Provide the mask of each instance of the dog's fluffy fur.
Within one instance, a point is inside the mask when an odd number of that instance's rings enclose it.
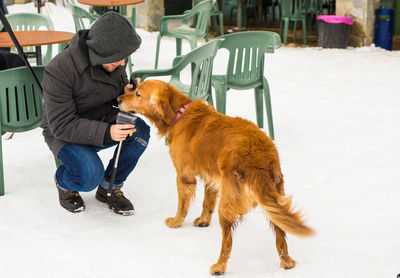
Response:
[[[236,223],[241,220],[246,213],[259,204],[269,217],[273,230],[276,235],[276,246],[281,262],[281,267],[288,269],[294,267],[296,263],[288,254],[285,231],[300,236],[308,236],[313,234],[313,230],[305,225],[299,213],[295,212],[291,204],[291,197],[286,196],[284,192],[284,185],[277,150],[272,140],[252,122],[237,117],[233,118],[219,113],[212,107],[201,100],[193,101],[170,84],[157,80],[150,80],[141,83],[133,93],[122,95],[119,99],[119,106],[122,111],[139,113],[148,118],[158,129],[160,136],[168,136],[167,142],[169,146],[170,154],[177,172],[178,206],[176,216],[166,219],[166,223],[170,228],[180,226],[188,212],[189,205],[195,194],[196,176],[202,178],[205,184],[205,192],[202,215],[194,221],[194,225],[200,227],[209,226],[218,195],[220,199],[218,208],[219,222],[222,229],[222,246],[218,262],[211,266],[211,274],[223,274],[231,251],[232,243],[232,231]],[[175,118],[179,109],[188,102],[190,105],[179,119],[175,122]]]

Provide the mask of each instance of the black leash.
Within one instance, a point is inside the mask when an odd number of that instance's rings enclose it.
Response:
[[[117,170],[118,166],[119,157],[123,141],[119,141],[117,152],[114,159],[114,166],[112,174],[110,179],[109,186],[107,194],[107,197],[110,198],[112,194],[112,191],[114,183]]]
[[[110,179],[109,186],[107,194],[107,197],[110,198],[112,194],[113,187],[118,166],[118,162],[122,145],[123,141],[119,141],[117,152],[116,152],[114,160],[114,166],[112,174]],[[116,123],[119,124],[130,124],[135,125],[136,123],[137,117],[134,115],[120,111],[117,115]],[[136,89],[137,85],[137,83],[135,79],[130,79],[129,83],[133,85],[132,91]]]
[[[42,93],[43,95],[43,90],[41,85],[31,66],[28,61],[26,56],[22,48],[14,34],[10,25],[2,9],[0,9],[0,19],[6,31],[7,31],[11,38],[16,48],[17,48],[18,54],[24,61],[30,72],[35,81],[37,86]]]

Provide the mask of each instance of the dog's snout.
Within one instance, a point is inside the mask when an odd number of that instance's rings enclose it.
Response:
[[[121,96],[117,97],[118,106],[119,105],[122,103],[122,98],[120,97]]]

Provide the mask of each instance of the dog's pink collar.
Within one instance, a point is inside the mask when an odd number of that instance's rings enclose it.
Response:
[[[189,108],[190,103],[186,103],[185,105],[184,103],[178,111],[176,115],[176,116],[173,121],[170,125],[171,126],[173,126],[179,119],[183,114],[187,108],[188,106]]]

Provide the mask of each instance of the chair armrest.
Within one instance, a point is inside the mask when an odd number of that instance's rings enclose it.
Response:
[[[177,65],[184,57],[183,55],[180,55],[176,56],[173,60],[173,64],[172,62],[173,67]]]
[[[266,49],[265,52],[268,53],[274,53],[274,50],[278,48],[280,48],[281,44],[281,37],[276,33],[271,33],[272,36],[270,40],[268,40],[268,44]]]
[[[183,13],[185,14],[179,15],[173,15],[163,16],[160,20],[160,34],[162,34],[168,31],[168,22],[172,20],[181,20],[183,24],[188,24],[188,21],[191,16],[192,18],[191,11],[192,10],[188,10]]]
[[[169,76],[173,74],[173,68],[169,68],[171,69],[144,70],[140,70],[136,71],[131,74],[131,79],[137,78],[141,78],[141,81],[143,81],[149,77],[160,76]]]
[[[271,47],[272,48],[268,47],[265,52],[266,53],[274,53],[275,49]]]
[[[173,20],[182,20],[183,16],[181,15],[173,15],[171,16],[165,16],[161,17],[160,22],[160,33],[161,35],[167,32],[168,32],[168,23]]]
[[[181,15],[170,15],[161,17],[160,22],[160,24],[165,24],[164,22],[168,23],[169,21],[174,20],[184,20],[190,17],[189,14],[190,13],[185,13]],[[188,12],[187,10],[186,12]]]

